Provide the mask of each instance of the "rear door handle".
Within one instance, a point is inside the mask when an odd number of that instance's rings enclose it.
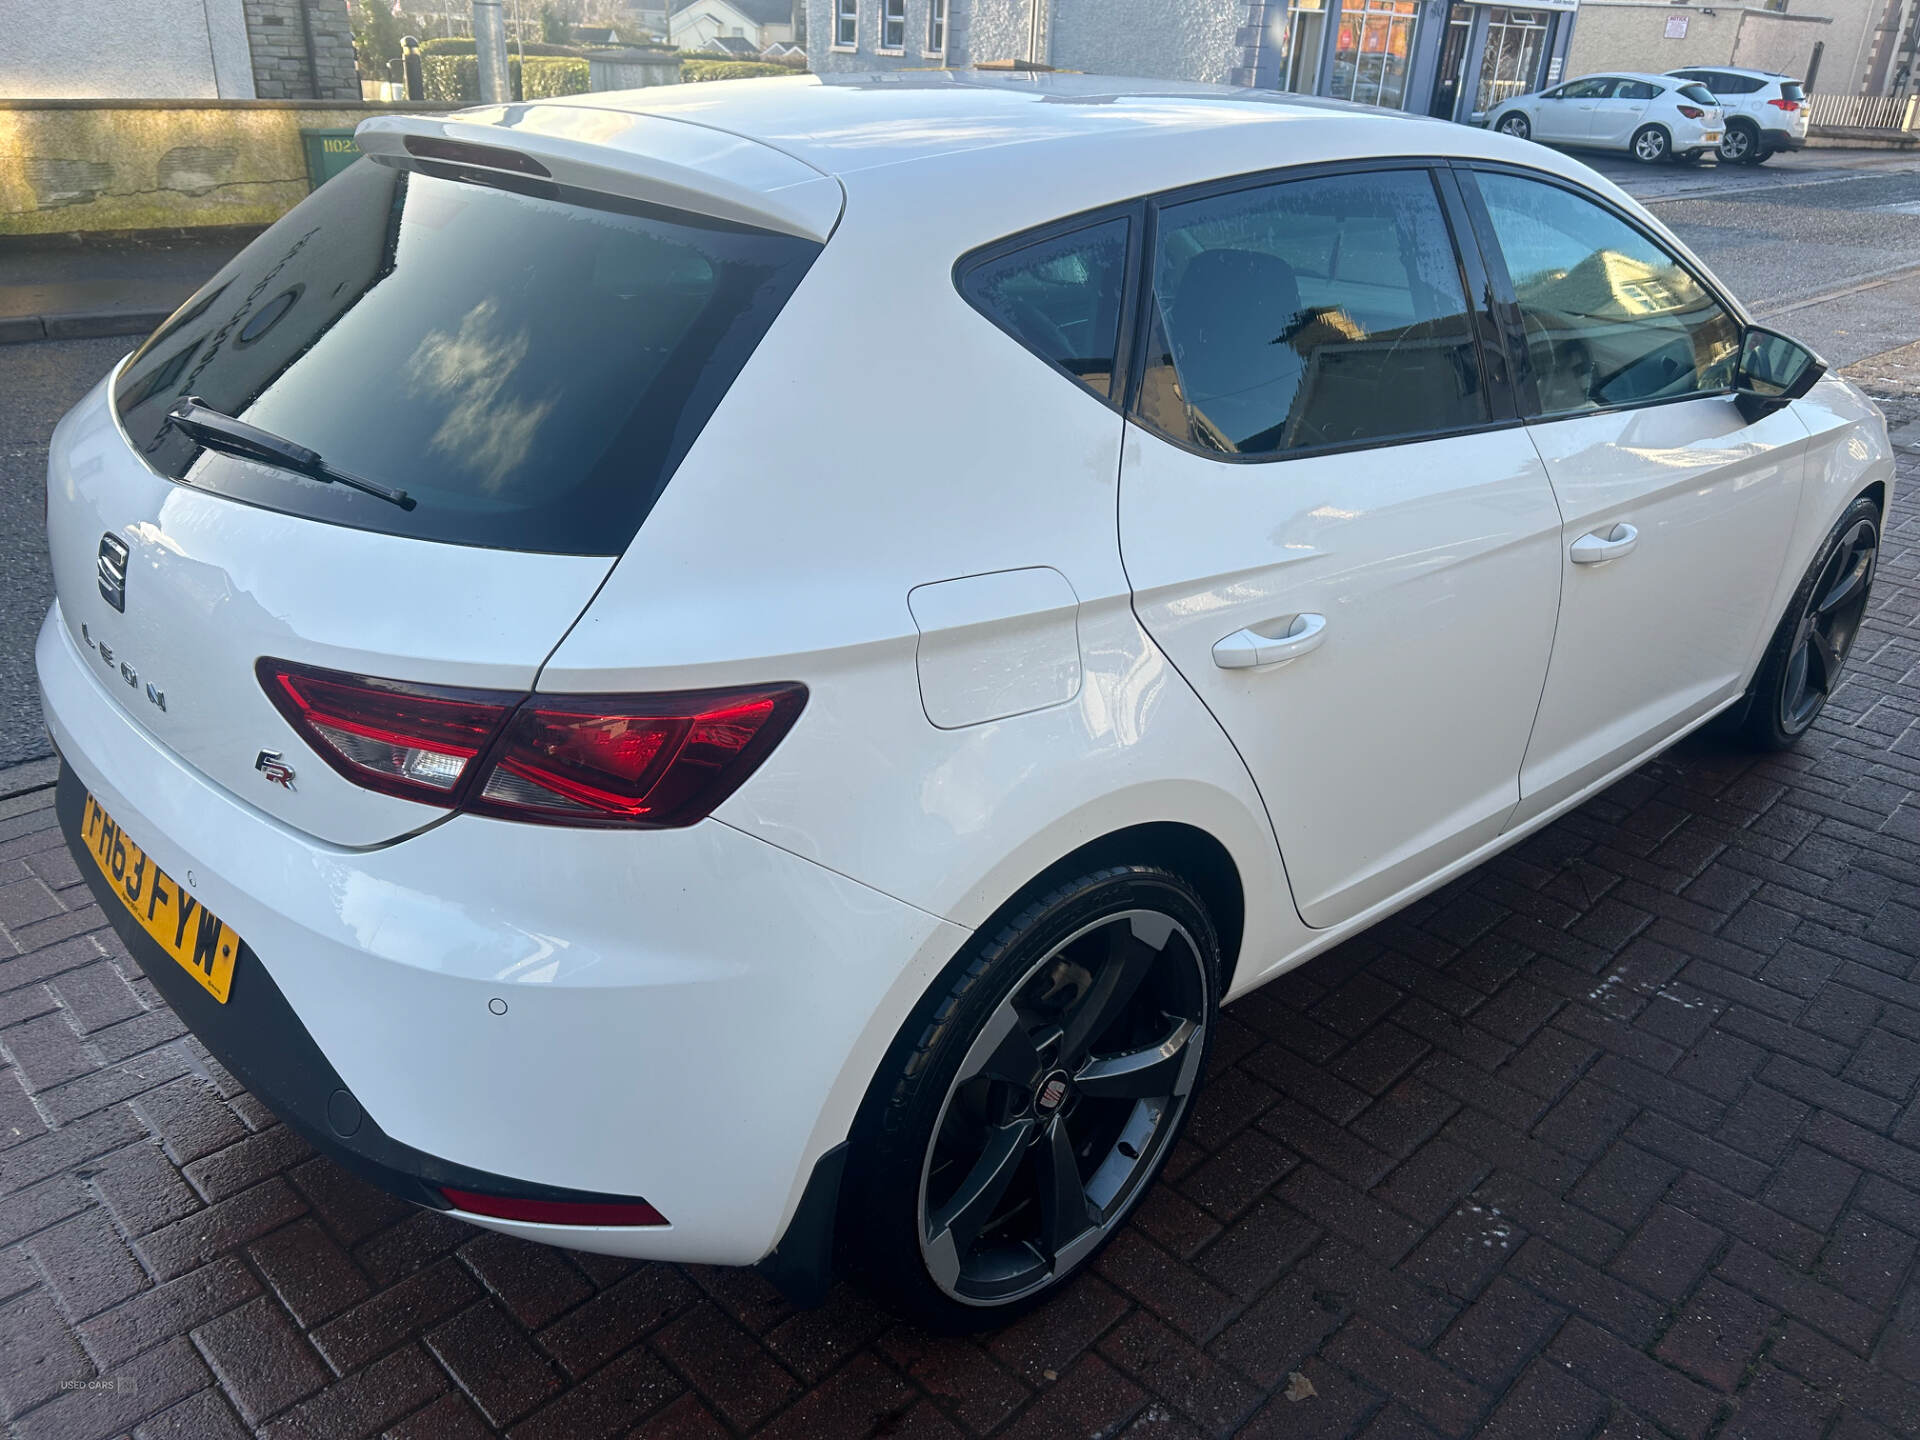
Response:
[[[1621,558],[1632,552],[1637,545],[1638,531],[1633,525],[1622,522],[1615,524],[1605,535],[1593,532],[1582,536],[1570,547],[1570,557],[1575,564],[1595,565]]]
[[[1294,617],[1286,632],[1279,638],[1266,637],[1250,627],[1240,630],[1218,641],[1211,650],[1216,665],[1224,669],[1243,669],[1276,665],[1299,657],[1319,647],[1324,639],[1327,622],[1323,614],[1303,613]]]

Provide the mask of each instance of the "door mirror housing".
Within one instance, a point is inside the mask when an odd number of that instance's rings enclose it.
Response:
[[[1779,333],[1757,326],[1749,326],[1744,333],[1735,383],[1735,397],[1742,413],[1751,421],[1772,412],[1807,394],[1828,368],[1825,361],[1809,348]]]

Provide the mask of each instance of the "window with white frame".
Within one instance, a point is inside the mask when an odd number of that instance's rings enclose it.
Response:
[[[835,14],[833,44],[834,48],[853,49],[857,46],[859,0],[835,0]]]
[[[926,53],[931,56],[944,56],[946,48],[947,13],[947,0],[929,0]]]
[[[906,24],[905,0],[883,0],[882,27],[880,49],[888,51],[904,51]]]

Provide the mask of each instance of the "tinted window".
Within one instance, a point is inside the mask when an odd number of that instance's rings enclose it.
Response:
[[[1782,98],[1791,101],[1802,101],[1806,98],[1804,86],[1799,82],[1792,81],[1782,81],[1781,88]]]
[[[1585,79],[1569,83],[1556,93],[1555,98],[1571,100],[1605,98],[1610,95],[1616,82],[1612,78],[1602,77]]]
[[[1260,455],[1453,431],[1482,422],[1488,415],[1453,243],[1429,175],[1422,170],[1304,179],[1169,206],[1161,211],[1153,267],[1154,328],[1139,402],[1142,419],[1175,439],[1224,453]]]
[[[1613,213],[1560,187],[1506,174],[1481,173],[1478,182],[1519,301],[1544,414],[1552,415],[1721,390],[1731,385],[1740,336],[1738,324],[1675,258]]]
[[[1127,257],[1128,221],[1115,219],[1001,254],[963,270],[959,286],[967,299],[1030,350],[1068,371],[1103,398],[1111,394]]]
[[[121,373],[115,399],[129,435],[162,473],[269,508],[368,529],[490,547],[581,554],[619,554],[819,249],[812,242],[645,207],[631,214],[564,201],[554,187],[526,195],[361,161],[304,201],[238,256],[142,347]],[[165,421],[168,407],[187,394],[319,453],[331,465],[407,491],[419,502],[411,512],[350,490],[206,453]]]
[[[1618,85],[1613,98],[1638,101],[1651,100],[1661,93],[1661,88],[1648,82],[1623,80]],[[1687,89],[1699,89],[1695,87],[1683,87],[1683,91]]]
[[[1690,83],[1679,87],[1677,93],[1681,97],[1698,105],[1714,105],[1718,102],[1713,92],[1704,86],[1696,83]]]

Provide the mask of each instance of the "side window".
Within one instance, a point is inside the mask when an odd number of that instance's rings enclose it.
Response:
[[[1661,93],[1661,89],[1650,82],[1622,80],[1618,85],[1613,98],[1625,100],[1640,101],[1651,100]]]
[[[1178,441],[1227,454],[1259,456],[1456,431],[1487,421],[1489,413],[1454,246],[1432,179],[1423,169],[1291,180],[1162,208],[1152,265],[1153,327],[1138,403],[1139,419]]]
[[[1518,299],[1539,390],[1540,414],[1551,416],[1721,391],[1731,386],[1740,342],[1740,325],[1676,258],[1612,212],[1561,187],[1513,175],[1482,171],[1476,177]]]
[[[1003,253],[961,270],[960,292],[973,305],[1032,352],[1068,371],[1097,395],[1111,399],[1126,272],[1129,221],[1117,218]]]
[[[1564,86],[1555,98],[1577,100],[1605,98],[1611,94],[1616,81],[1607,77],[1582,79]]]

